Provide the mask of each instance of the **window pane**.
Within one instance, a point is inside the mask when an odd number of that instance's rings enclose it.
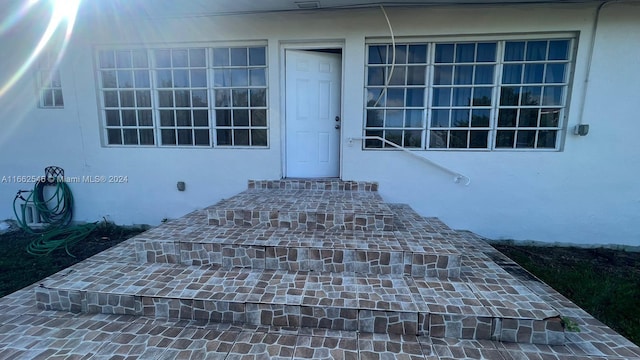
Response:
[[[550,41],[549,46],[549,60],[568,60],[568,56],[569,42],[568,40],[559,40],[555,41]]]
[[[219,87],[224,87],[231,86],[231,74],[230,70],[214,70],[214,86]]]
[[[163,68],[167,68],[171,67],[171,55],[169,50],[155,50],[155,53],[154,51],[156,66],[159,67]]]
[[[376,46],[369,46],[369,52],[368,63],[371,64],[385,64],[386,62],[386,52],[387,48],[386,45],[380,45]]]
[[[123,88],[133,88],[133,80],[132,71],[117,71],[118,81],[118,87]]]
[[[496,59],[496,43],[479,43],[477,46],[477,62],[494,62]]]
[[[165,111],[160,111],[160,125],[163,126],[175,126],[175,122],[174,111],[172,110],[163,110]]]
[[[543,127],[557,127],[559,123],[560,109],[555,109],[551,108],[553,109],[543,109],[541,110],[540,121],[540,126]]]
[[[251,132],[251,144],[255,146],[267,146],[267,130],[265,129],[252,129]]]
[[[105,88],[117,88],[116,73],[115,71],[102,71],[102,86]]]
[[[159,87],[168,88],[173,86],[172,76],[172,72],[169,70],[158,70],[157,72],[156,70],[158,84],[157,86]]]
[[[403,107],[404,105],[404,89],[400,88],[401,89],[395,88],[389,88],[387,91],[387,106],[390,107]]]
[[[497,131],[496,142],[496,148],[512,148],[514,147],[515,137],[515,131],[511,130],[500,130],[502,131]]]
[[[204,67],[206,66],[206,62],[205,49],[190,49],[189,52],[189,62],[191,67]]]
[[[490,123],[490,118],[491,110],[487,109],[473,109],[472,112],[471,126],[474,127],[489,127]]]
[[[521,83],[522,69],[522,64],[505,64],[503,67],[503,71],[502,84],[517,84]]]
[[[231,111],[229,110],[216,110],[216,125],[219,126],[231,126]]]
[[[176,113],[176,122],[177,126],[192,126],[191,117],[191,111],[189,110],[177,110]]]
[[[266,89],[251,89],[250,92],[250,106],[253,107],[265,107],[266,105]]]
[[[136,129],[123,129],[123,141],[124,145],[137,145],[138,143],[138,134]]]
[[[516,148],[533,148],[535,143],[535,139],[536,131],[534,130],[522,130],[517,132],[517,137]]]
[[[116,91],[104,91],[103,96],[104,94],[104,99],[105,107],[118,107],[118,92]]]
[[[433,91],[432,105],[435,106],[450,106],[451,98],[451,93],[452,89],[450,88],[435,88],[431,91]]]
[[[534,61],[545,60],[546,58],[547,45],[547,41],[527,41],[526,60],[529,61]]]
[[[247,107],[249,106],[248,89],[233,89],[232,92],[232,103],[234,107]]]
[[[471,88],[454,88],[453,91],[453,106],[469,106],[471,103]]]
[[[492,102],[492,93],[493,89],[486,87],[477,87],[473,89],[473,106],[490,106]]]
[[[134,91],[120,91],[120,106],[123,107],[133,107],[135,106],[134,99]]]
[[[105,113],[106,121],[106,125],[109,126],[120,126],[120,115],[118,110],[106,110]]]
[[[145,50],[133,50],[132,53],[133,63],[133,67],[140,68],[145,68],[149,66],[148,63],[147,51]]]
[[[193,145],[192,130],[188,129],[179,129],[177,130],[178,138],[178,145]]]
[[[475,54],[475,44],[458,44],[456,47],[456,62],[474,62]]]
[[[494,65],[479,65],[475,67],[475,75],[474,84],[493,84],[494,80]]]
[[[470,111],[467,109],[453,109],[452,112],[451,125],[454,127],[468,127],[469,125],[469,117]]]
[[[181,87],[179,88],[189,87],[189,71],[187,70],[174,70],[173,73],[173,77],[174,87]]]
[[[451,66],[435,66],[434,69],[434,80],[433,80],[435,85],[447,85],[452,83],[453,67]]]
[[[386,101],[385,97],[386,91],[383,92],[382,88],[367,88],[367,107],[386,107]]]
[[[547,64],[545,79],[545,83],[561,83],[565,81],[565,64]]]
[[[152,129],[141,129],[139,130],[140,140],[140,144],[143,145],[155,145],[154,132]]]
[[[249,124],[249,110],[233,110],[233,125],[236,126],[248,126]]]
[[[213,65],[216,66],[230,66],[229,48],[214,48],[213,53]]]
[[[395,50],[395,63],[398,64],[406,64],[407,60],[407,46],[405,45],[396,45]]]
[[[385,72],[383,67],[369,67],[368,70],[368,85],[377,85],[381,86],[385,84]]]
[[[409,148],[420,148],[422,145],[422,131],[417,131],[413,130],[415,131],[405,131],[404,134],[404,145],[402,146]]]
[[[225,89],[223,90],[215,90],[215,106],[218,107],[230,107],[230,99],[231,97],[230,90]]]
[[[372,139],[368,139],[366,140],[365,141],[365,146],[368,148],[382,148],[383,144],[383,142],[379,140]],[[383,137],[383,131],[376,131],[368,130],[365,132],[365,136],[370,136]]]
[[[536,127],[537,125],[538,111],[540,110],[536,109],[520,109],[519,127]]]
[[[517,106],[519,101],[519,97],[520,87],[502,87],[501,92],[500,105],[509,106]]]
[[[448,139],[448,131],[431,131],[430,134],[430,142],[429,147],[432,148],[445,148],[447,147]]]
[[[232,145],[231,132],[231,130],[216,129],[216,135],[217,145],[224,146],[228,145]]]
[[[192,106],[195,107],[208,107],[207,90],[194,90],[190,93],[192,93]]]
[[[251,69],[249,70],[250,74],[250,85],[253,86],[266,86],[266,76],[265,69]]]
[[[265,48],[263,47],[252,47],[254,48],[249,48],[249,65],[253,66],[257,66],[266,65],[266,61]]]
[[[42,92],[44,106],[54,106],[53,92],[50,90],[46,90]]]
[[[471,84],[473,80],[473,66],[456,66],[455,70],[454,79],[454,84],[460,85],[463,84]]]
[[[405,127],[419,127],[417,128],[423,127],[423,110],[406,110],[405,119]]]
[[[158,91],[159,108],[160,107],[173,107],[173,92],[171,91]]]
[[[562,106],[563,87],[556,87],[546,86],[543,90],[543,98],[542,105],[549,106]]]
[[[130,68],[132,67],[131,56],[130,51],[124,50],[120,51],[116,51],[116,64],[118,68]]]
[[[557,131],[539,131],[538,135],[538,139],[537,148],[555,148],[556,146],[556,139]]]
[[[476,130],[474,131],[470,131],[469,146],[469,148],[488,148],[488,131],[480,131]]]
[[[136,103],[138,107],[151,107],[151,95],[150,91],[146,90],[147,91],[137,91],[135,92],[136,96]]]
[[[194,130],[195,140],[195,145],[204,146],[208,146],[210,145],[209,140],[209,131],[207,130]]]
[[[449,63],[453,62],[454,46],[453,44],[437,44],[435,51],[435,63]]]
[[[367,110],[367,114],[366,125],[368,127],[383,127],[384,117],[384,111],[382,110]]]
[[[122,140],[121,133],[120,129],[107,129],[107,143],[110,145],[118,145],[122,144]]]
[[[541,87],[523,87],[522,90],[521,101],[521,105],[530,106],[540,105]]]
[[[149,88],[150,86],[149,75],[148,71],[144,70],[138,70],[134,71],[135,82],[135,86],[138,88]]]
[[[53,92],[54,102],[54,106],[62,106],[64,105],[62,91],[61,89],[54,89]]]
[[[544,70],[544,64],[526,64],[524,70],[524,78],[523,83],[542,83]]]
[[[189,107],[191,106],[190,97],[190,91],[188,90],[178,90],[180,91],[175,91],[175,106],[178,107]]]
[[[426,78],[426,67],[422,66],[412,66],[408,67],[407,74],[407,85],[424,85]]]
[[[248,62],[247,61],[247,48],[231,48],[231,66],[247,66]]]
[[[101,68],[115,68],[114,52],[112,51],[100,51],[99,56],[100,69]]]
[[[432,110],[431,127],[449,127],[449,116],[450,110],[442,109],[434,109],[435,110]]]
[[[385,139],[391,142],[401,146],[402,144],[402,139],[403,131],[399,130],[388,130],[386,131],[385,132]],[[385,144],[384,147],[392,147],[391,145]]]
[[[524,56],[525,42],[506,42],[505,47],[504,61],[520,61],[524,60]]]
[[[125,126],[135,126],[137,125],[136,118],[136,111],[134,110],[123,110],[122,113],[122,125]]]
[[[231,86],[247,86],[248,84],[248,77],[247,70],[243,68],[244,69],[236,69],[230,70],[231,76]]]
[[[193,113],[193,118],[194,126],[197,127],[205,127],[209,126],[208,115],[208,110],[194,110]]]
[[[386,112],[385,127],[402,127],[404,122],[403,115],[403,110],[387,110]]]
[[[467,148],[467,141],[468,131],[457,131],[455,130],[450,132],[449,147],[450,148]]]
[[[172,66],[175,67],[187,67],[188,65],[188,51],[184,49],[176,49],[172,50]]]
[[[424,89],[420,88],[409,88],[408,90],[407,88],[406,104],[404,104],[408,107],[420,107],[424,106]]]
[[[266,110],[251,110],[251,126],[267,126],[266,114]]]
[[[498,127],[515,127],[516,125],[517,113],[517,109],[500,109],[499,113],[498,122]]]
[[[138,122],[139,126],[153,126],[152,114],[152,110],[139,110],[137,111],[138,117]]]
[[[234,145],[237,146],[248,146],[249,144],[249,131],[248,129],[246,130],[233,130],[234,140]]]
[[[409,45],[408,59],[408,63],[426,63],[427,50],[427,46],[425,45]]]
[[[391,76],[391,78],[389,82],[390,85],[405,85],[406,83],[406,67],[403,66],[401,67],[396,66]]]

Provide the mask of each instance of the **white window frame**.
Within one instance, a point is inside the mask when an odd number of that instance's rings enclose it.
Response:
[[[64,98],[62,88],[60,72],[58,68],[58,57],[54,52],[46,51],[40,54],[37,64],[37,69],[36,74],[37,78],[38,98],[39,96],[38,107],[44,109],[60,109],[64,108]]]
[[[426,85],[424,104],[422,138],[421,147],[407,147],[407,149],[419,151],[562,151],[568,114],[577,44],[577,33],[540,33],[538,34],[521,34],[469,37],[439,37],[396,39],[396,45],[426,44],[428,48],[428,63],[425,67]],[[500,105],[503,65],[508,62],[504,60],[504,48],[506,42],[515,41],[534,41],[537,40],[547,41],[560,40],[569,40],[568,59],[556,62],[565,63],[565,77],[562,83],[525,85],[517,84],[513,86],[561,86],[563,90],[561,105],[551,107],[558,108],[560,112],[557,127],[540,127],[539,121],[536,128],[520,128],[516,130],[556,131],[555,146],[551,148],[536,148],[537,143],[532,147],[521,147],[505,148],[497,147],[496,138],[499,130],[513,130],[498,127],[498,120],[499,110],[504,107]],[[438,129],[431,126],[432,110],[437,107],[433,106],[435,53],[436,44],[467,43],[482,43],[484,42],[497,42],[495,62],[483,63],[473,62],[464,65],[494,64],[494,83],[487,85],[492,88],[492,100],[490,108],[490,120],[489,127],[483,130],[489,130],[486,148],[430,148],[431,132]],[[368,91],[369,51],[369,46],[388,45],[390,50],[391,41],[387,38],[369,38],[366,43],[364,74],[365,81],[364,92],[364,102],[363,135],[371,135],[373,131],[381,131],[387,128],[372,128],[367,126],[367,110],[371,109],[367,104]],[[371,146],[376,140],[363,141],[363,150],[392,150],[395,148],[377,142],[377,146]],[[531,107],[542,109],[547,107],[539,105]],[[538,63],[553,63],[553,61],[546,60]],[[442,130],[456,130],[453,126]],[[455,85],[442,85],[442,87],[449,87]],[[476,85],[463,85],[470,88]],[[382,64],[383,68],[391,64]],[[404,128],[398,130],[413,130]],[[468,129],[463,127],[459,130]]]
[[[268,105],[268,78],[269,64],[268,47],[266,41],[251,41],[247,42],[231,42],[200,44],[177,44],[170,46],[106,46],[94,47],[94,62],[96,78],[96,90],[103,147],[128,147],[199,148],[216,148],[233,149],[237,148],[258,149],[268,149],[270,145],[269,138],[270,129]],[[257,109],[263,111],[265,117],[263,126],[254,126],[250,123],[247,129],[254,129],[263,131],[265,145],[257,145],[250,143],[246,145],[217,145],[216,109],[215,100],[215,89],[220,88],[214,83],[213,48],[264,48],[265,64],[258,66],[264,69],[265,81],[264,86],[246,86],[245,89],[256,88],[264,89],[265,106],[255,107],[247,106],[242,109],[250,111]],[[104,88],[102,76],[102,71],[115,69],[106,69],[101,67],[100,56],[101,52],[136,51],[145,51],[147,55],[147,65],[144,69],[148,71],[151,95],[151,106],[143,109],[152,109],[152,125],[140,127],[139,123],[135,126],[126,127],[126,129],[153,129],[153,144],[140,144],[140,134],[138,134],[138,144],[124,144],[122,118],[119,126],[108,125],[106,111],[110,110],[105,105],[104,91],[117,90],[121,89]],[[158,70],[175,70],[172,68],[159,68],[156,63],[155,50],[179,50],[181,49],[205,49],[205,57],[206,67],[196,67],[206,70],[206,87],[180,87],[160,88],[158,81]],[[207,107],[180,107],[160,107],[159,91],[180,90],[207,90]],[[186,110],[191,111],[208,110],[208,127],[180,126],[162,126],[160,120],[160,113],[164,110]],[[162,130],[169,129],[180,130],[187,129],[193,131],[207,129],[210,142],[206,145],[195,145],[195,133],[192,133],[192,145],[182,144],[162,144]],[[108,129],[121,129],[120,143],[109,144]],[[191,67],[187,66],[177,69],[191,71]],[[123,110],[120,106],[111,110]],[[248,66],[244,69],[253,68],[257,66]],[[139,110],[135,106],[132,110]],[[125,90],[134,90],[138,87]]]

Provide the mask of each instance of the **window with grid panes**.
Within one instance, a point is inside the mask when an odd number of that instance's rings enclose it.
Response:
[[[266,47],[218,47],[213,49],[213,79],[216,141],[216,146],[261,146],[266,147],[268,138],[267,127]]]
[[[38,62],[38,69],[37,73],[39,92],[39,106],[42,108],[62,108],[64,104],[61,82],[59,71],[56,66],[57,58],[52,52],[43,52]]]
[[[378,136],[407,148],[422,148],[438,150],[455,149],[487,150],[516,148],[541,149],[559,149],[559,136],[565,111],[570,65],[571,39],[538,40],[403,44],[396,45],[395,65],[392,65],[392,47],[388,44],[368,46],[365,135]],[[365,148],[391,147],[378,140],[365,140]]]

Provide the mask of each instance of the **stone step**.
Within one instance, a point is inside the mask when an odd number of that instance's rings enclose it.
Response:
[[[238,269],[227,270],[169,264],[124,265],[94,261],[86,261],[44,280],[36,290],[36,304],[41,309],[70,311],[76,313],[94,313],[134,315],[173,319],[186,319],[210,322],[223,322],[286,327],[305,327],[378,333],[415,334],[454,338],[557,345],[564,343],[564,332],[557,312],[524,286],[510,285],[488,285],[389,275],[355,275],[301,271]]]
[[[267,189],[259,188],[252,188],[208,208],[208,220],[210,225],[221,226],[231,225],[240,226],[253,226],[260,225],[293,229],[316,230],[352,230],[375,231],[390,231],[393,227],[393,215],[389,206],[385,204],[379,194],[374,191],[341,191],[286,189]]]
[[[317,190],[340,191],[369,191],[378,192],[378,183],[374,182],[360,181],[346,181],[338,179],[328,178],[330,179],[291,179],[269,180],[248,180],[248,189],[271,189],[294,190]]]
[[[212,227],[206,231],[179,234],[171,233],[163,238],[161,227],[135,237],[137,263],[172,263],[190,266],[207,266],[224,268],[245,267],[257,269],[384,274],[405,275],[417,277],[459,278],[461,269],[460,254],[455,245],[438,235],[395,231],[370,232],[360,231],[345,231],[335,232],[294,230],[259,226],[255,227]]]

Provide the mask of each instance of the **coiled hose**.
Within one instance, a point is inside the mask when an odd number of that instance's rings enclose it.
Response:
[[[32,191],[20,190],[14,199],[13,206],[15,216],[20,227],[27,232],[38,236],[26,247],[29,254],[41,256],[49,254],[55,250],[63,247],[68,255],[73,256],[68,249],[85,238],[97,228],[97,223],[93,223],[74,226],[69,226],[73,217],[73,196],[69,187],[64,181],[56,181],[50,182],[44,179],[35,184]],[[40,221],[47,224],[43,229],[32,229],[27,220],[30,203],[36,211],[31,216],[39,216]],[[50,197],[45,194],[45,187],[56,187]],[[18,206],[19,199],[24,202]],[[27,198],[22,195],[28,193]]]

